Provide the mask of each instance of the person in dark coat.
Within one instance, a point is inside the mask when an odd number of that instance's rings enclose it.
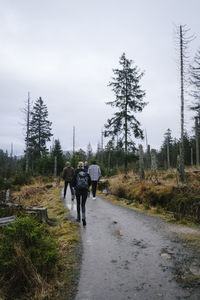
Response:
[[[88,192],[89,187],[91,183],[91,180],[89,174],[84,170],[84,166],[83,162],[79,162],[78,165],[78,167],[76,171],[72,181],[72,184],[75,190],[77,203],[77,221],[80,222],[81,218],[81,213],[82,211],[82,218],[83,226],[86,226],[86,208],[85,208]],[[81,206],[81,212],[80,210],[80,205]]]
[[[84,164],[84,169],[87,173],[88,171],[89,166],[87,161],[85,161]]]
[[[71,167],[70,162],[66,162],[66,165],[64,169],[63,168],[63,172],[62,176],[65,182],[64,185],[64,198],[65,198],[68,185],[69,184],[71,192],[72,202],[74,199],[74,194],[75,194],[72,184],[72,182],[75,172],[73,167]]]

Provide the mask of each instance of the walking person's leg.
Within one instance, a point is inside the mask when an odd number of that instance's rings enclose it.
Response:
[[[74,199],[74,193],[75,195],[74,189],[72,185],[72,182],[69,182],[71,193],[72,202]]]
[[[95,196],[95,181],[93,181],[91,182],[92,188],[92,195],[94,199]]]
[[[77,219],[75,219],[79,222],[80,222],[80,218],[81,220],[80,215],[80,194],[78,193],[76,193],[77,208]]]
[[[65,199],[67,189],[68,183],[69,182],[65,181],[64,188],[64,197]]]
[[[87,225],[86,224],[86,206],[85,208],[87,197],[87,191],[85,192],[83,192],[81,198],[82,196],[81,206],[82,212],[82,216],[83,226]]]
[[[96,198],[96,191],[97,185],[97,181],[92,181],[92,190],[93,198]]]

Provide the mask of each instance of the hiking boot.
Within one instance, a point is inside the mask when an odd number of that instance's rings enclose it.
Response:
[[[80,218],[77,218],[76,221],[80,223]]]
[[[84,226],[86,226],[86,219],[82,219],[83,225]]]

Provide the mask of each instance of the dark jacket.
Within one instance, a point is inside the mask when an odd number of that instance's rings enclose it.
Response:
[[[75,171],[74,171],[73,167],[69,166],[70,167],[65,167],[63,170],[63,175],[62,173],[63,179],[67,182],[71,182],[73,179]]]
[[[88,173],[86,172],[85,172],[84,168],[79,168],[77,169],[76,170],[74,176],[72,180],[72,185],[76,190],[77,181],[76,183],[77,179],[77,174],[82,171],[86,173],[88,177],[88,185],[89,183],[88,189],[91,184],[91,179]]]
[[[84,167],[85,172],[88,172],[89,165],[87,164],[85,164]]]

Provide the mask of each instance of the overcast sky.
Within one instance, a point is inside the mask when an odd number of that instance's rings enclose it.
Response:
[[[76,149],[82,148],[86,149],[89,141],[95,151],[100,137],[101,131],[107,119],[111,117],[115,111],[104,103],[115,98],[111,88],[107,86],[113,74],[111,69],[119,67],[119,58],[124,51],[128,59],[132,59],[141,71],[145,71],[141,84],[146,93],[146,100],[149,104],[145,108],[138,116],[143,128],[147,130],[149,145],[158,149],[163,141],[163,135],[167,128],[171,128],[173,137],[180,137],[180,116],[179,73],[176,60],[178,54],[175,49],[174,30],[174,25],[187,24],[191,29],[191,33],[197,36],[190,46],[191,59],[200,45],[200,0],[76,0],[0,0],[0,128],[0,149],[10,151],[12,142],[15,155],[22,154],[25,147],[22,122],[23,116],[21,110],[25,105],[29,91],[32,102],[41,96],[48,109],[49,119],[53,123],[52,130],[55,139],[59,139],[63,150],[72,149],[72,127],[76,127]],[[191,129],[192,123],[191,115],[186,108],[186,128]],[[141,142],[136,139],[136,144]]]

